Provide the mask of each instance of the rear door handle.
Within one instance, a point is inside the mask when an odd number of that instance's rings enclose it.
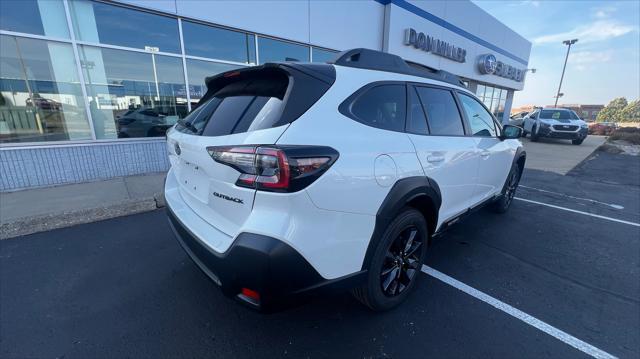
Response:
[[[444,161],[444,156],[438,155],[431,155],[427,157],[427,161],[431,163],[435,163]]]
[[[486,157],[490,155],[490,151],[484,150],[480,152],[480,154],[482,157]]]

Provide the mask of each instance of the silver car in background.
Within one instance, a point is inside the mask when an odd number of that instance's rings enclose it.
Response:
[[[575,112],[571,110],[563,108],[544,108],[532,112],[523,118],[523,126],[524,130],[523,137],[530,133],[531,142],[535,142],[542,137],[564,139],[570,139],[574,145],[580,145],[588,135],[588,126],[586,122],[579,118]]]

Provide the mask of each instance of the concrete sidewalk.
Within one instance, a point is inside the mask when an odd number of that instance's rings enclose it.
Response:
[[[568,140],[549,139],[541,138],[539,142],[531,142],[529,137],[521,139],[527,153],[526,168],[556,173],[564,175],[588,157],[600,146],[606,141],[607,136],[597,136],[589,135],[581,145],[574,145]]]
[[[124,215],[152,210],[158,207],[155,197],[161,194],[164,181],[165,173],[155,173],[144,175],[118,178],[102,181],[0,193],[0,239],[6,238],[110,218]]]

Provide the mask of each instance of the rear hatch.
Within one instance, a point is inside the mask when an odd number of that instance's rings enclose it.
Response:
[[[226,72],[206,80],[208,91],[202,99],[187,117],[179,122],[168,134],[168,146],[173,170],[180,187],[180,194],[185,203],[202,219],[229,236],[234,237],[251,212],[256,189],[237,185],[241,174],[242,160],[254,161],[250,155],[243,157],[242,152],[251,147],[241,145],[274,145],[290,124],[310,108],[329,88],[335,80],[335,71],[331,65],[309,64],[266,64],[261,66]],[[225,149],[224,154],[237,154],[237,166],[231,166],[213,158],[219,153],[218,149]]]

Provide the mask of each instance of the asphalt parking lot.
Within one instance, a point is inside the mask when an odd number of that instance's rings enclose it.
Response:
[[[640,357],[640,168],[640,158],[599,153],[564,175],[527,168],[511,211],[501,216],[482,210],[458,224],[433,244],[428,254],[426,271],[415,293],[399,309],[384,313],[371,313],[346,293],[320,299],[283,312],[267,315],[256,313],[222,296],[212,282],[188,259],[173,237],[162,210],[0,241],[0,355],[4,358],[46,357],[84,358],[105,357],[525,357]]]

